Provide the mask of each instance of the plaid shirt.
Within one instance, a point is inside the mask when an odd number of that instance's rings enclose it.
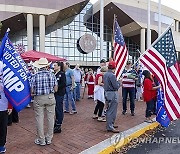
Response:
[[[42,70],[42,69],[34,75],[32,76],[30,84],[31,88],[32,88],[35,95],[46,95],[52,93],[54,93],[54,89],[55,85],[58,85],[57,82],[55,75],[49,71],[45,70]]]

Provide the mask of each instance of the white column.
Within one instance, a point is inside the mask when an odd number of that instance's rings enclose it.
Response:
[[[159,0],[158,9],[159,12],[158,17],[158,21],[159,19],[158,24],[158,36],[162,35],[161,34],[161,0]]]
[[[148,1],[147,11],[148,13],[148,17],[147,30],[147,48],[149,48],[151,44],[151,37],[150,24],[150,0],[146,0]]]
[[[175,24],[176,22],[176,31],[179,32],[179,21],[176,20]]]
[[[145,52],[145,28],[142,28],[140,32],[140,49],[141,53]]]
[[[174,18],[174,24],[173,25],[174,27],[174,31],[176,31],[176,20]]]
[[[100,59],[104,58],[103,57],[103,42],[104,38],[103,40],[104,34],[104,0],[99,1],[101,2],[100,7]]]
[[[28,48],[27,46],[28,51],[31,50],[33,50],[33,15],[31,14],[27,14],[27,42]]]
[[[45,15],[40,15],[39,18],[39,32],[40,46],[40,51],[45,52]]]

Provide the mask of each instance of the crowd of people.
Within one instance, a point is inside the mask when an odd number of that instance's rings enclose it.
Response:
[[[61,133],[64,115],[64,113],[73,115],[77,114],[78,110],[76,106],[76,102],[81,100],[84,96],[87,88],[88,99],[92,99],[95,103],[94,113],[92,110],[92,118],[97,120],[99,122],[106,122],[106,127],[107,131],[115,133],[120,132],[115,124],[119,99],[119,89],[122,85],[122,115],[127,115],[127,100],[130,100],[130,108],[131,116],[135,116],[135,101],[142,101],[143,98],[146,103],[146,112],[145,116],[148,123],[152,122],[151,115],[156,113],[155,109],[156,105],[156,90],[160,87],[151,73],[147,70],[142,71],[139,67],[132,67],[132,62],[128,61],[120,79],[117,80],[115,75],[116,63],[111,59],[108,63],[104,58],[100,62],[100,66],[96,71],[91,68],[80,68],[79,64],[76,64],[75,68],[71,69],[69,62],[53,62],[53,71],[50,71],[50,65],[52,65],[46,58],[41,58],[32,64],[34,69],[31,69],[31,76],[30,80],[31,94],[34,100],[33,103],[37,129],[37,137],[34,142],[38,145],[42,146],[52,144],[53,133]],[[1,77],[0,88],[1,92],[0,99],[0,153],[5,151],[6,136],[7,132],[8,117],[7,115],[12,113],[12,107],[8,102],[4,94],[3,90],[2,67],[2,61],[0,64]],[[48,125],[47,133],[44,132],[44,115],[45,111],[47,115],[47,127]],[[19,121],[16,111],[14,111],[15,117],[15,122]],[[12,122],[12,117],[9,118]],[[144,80],[141,78],[144,77]]]

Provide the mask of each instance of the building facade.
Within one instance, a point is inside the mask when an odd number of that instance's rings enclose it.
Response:
[[[147,12],[147,3],[143,0],[130,0],[126,1],[122,0],[105,0],[104,7],[104,15],[105,19],[104,32],[103,51],[100,51],[100,23],[99,16],[100,0],[96,4],[92,5],[88,0],[67,0],[69,1],[61,0],[62,1],[56,0],[51,1],[45,0],[30,0],[32,1],[24,0],[5,0],[0,0],[0,16],[2,25],[0,37],[2,38],[8,26],[11,30],[10,37],[17,50],[22,50],[26,51],[31,50],[43,51],[51,54],[65,58],[73,65],[78,63],[83,66],[98,66],[100,59],[100,52],[103,52],[103,57],[107,59],[112,56],[113,47],[112,49],[113,17],[115,13],[122,30],[129,53],[129,58],[134,62],[137,60],[141,53],[145,51],[146,47]],[[180,13],[162,5],[162,32],[169,24],[173,23],[173,32],[177,51],[180,51]],[[87,54],[82,54],[77,47],[79,38],[89,33],[96,41],[94,51]],[[151,37],[152,43],[158,36],[157,32],[158,26],[157,18],[158,16],[157,3],[151,2]],[[85,45],[90,42],[84,42]]]
[[[142,53],[146,50],[147,44],[146,38],[147,34],[147,27],[148,17],[147,19],[148,14],[147,11],[148,5],[146,0],[130,0],[126,1],[122,0],[104,0],[104,13],[105,19],[104,21],[107,26],[112,27],[113,25],[113,17],[115,13],[117,15],[117,19],[122,31],[124,37],[125,37],[131,40],[137,44],[140,48],[140,52]],[[178,59],[180,60],[180,12],[179,12],[168,7],[162,5],[161,10],[161,14],[162,12],[161,18],[162,22],[161,27],[162,32],[166,30],[167,27],[171,25],[173,31],[173,35],[177,52]],[[150,30],[151,28],[151,43],[152,43],[157,39],[158,35],[158,4],[154,2],[151,2],[151,10],[150,14],[151,16],[150,20],[151,24]],[[99,12],[100,5],[100,1],[99,1],[93,5],[93,13],[95,17],[99,18],[100,10]],[[137,52],[138,50],[131,51],[129,48],[130,52],[129,50],[130,59],[137,59],[137,57],[132,58],[135,55],[139,56]],[[132,51],[134,53],[131,55]],[[125,43],[128,44],[128,42]]]

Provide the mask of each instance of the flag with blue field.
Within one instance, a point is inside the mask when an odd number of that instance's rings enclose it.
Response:
[[[168,127],[170,123],[170,120],[166,112],[164,102],[164,97],[163,90],[162,92],[160,88],[158,89],[157,102],[157,112],[156,121],[160,123],[162,125],[160,126],[167,127]]]
[[[8,36],[8,32],[7,31],[2,41],[1,47],[0,50],[0,58],[3,63],[3,77],[4,91],[7,98],[9,102],[15,109],[18,112],[25,108],[30,102],[31,100],[30,85],[28,79],[28,70],[26,64],[23,60],[19,54],[15,49],[10,40]]]

